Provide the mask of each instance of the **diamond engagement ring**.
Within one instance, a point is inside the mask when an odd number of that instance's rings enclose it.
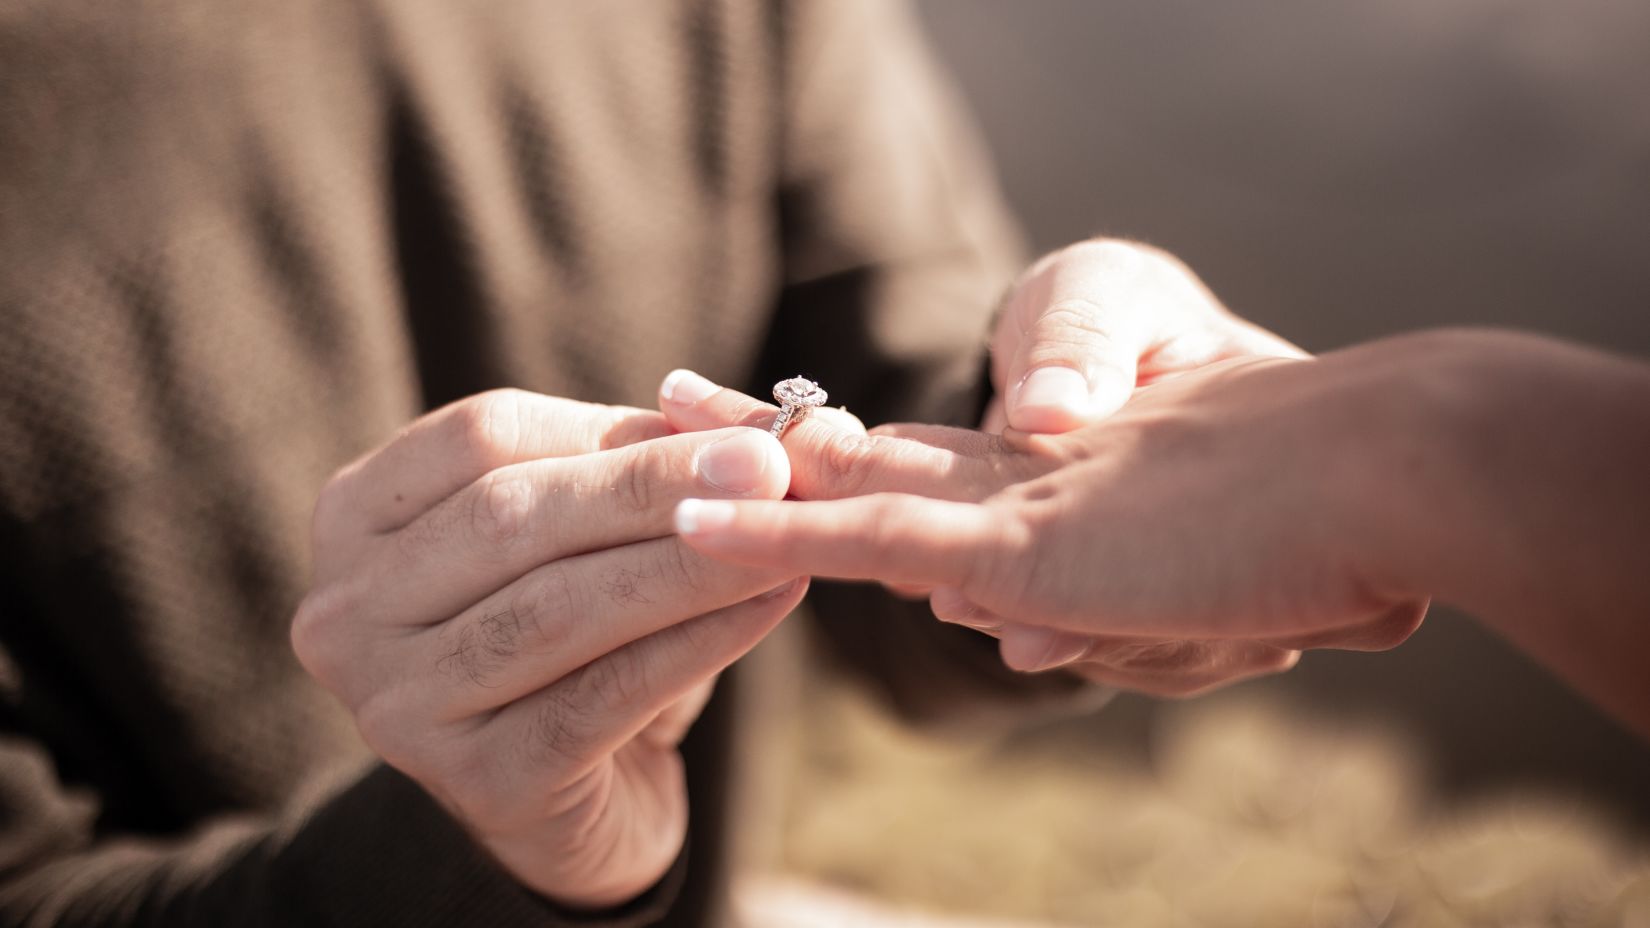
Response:
[[[779,438],[789,424],[804,417],[809,410],[825,403],[828,394],[815,382],[799,376],[779,382],[774,386],[773,395],[782,409],[770,428],[770,435]]]

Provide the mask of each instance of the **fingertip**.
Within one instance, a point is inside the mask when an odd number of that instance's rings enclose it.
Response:
[[[1087,424],[1087,418],[1080,413],[1069,408],[1058,406],[1026,405],[1013,408],[1008,415],[1009,426],[1018,431],[1035,434],[1055,434],[1068,432]]]
[[[779,499],[790,489],[791,471],[788,455],[777,439],[763,430],[745,427],[731,427],[707,434],[712,440],[700,449],[694,466],[700,478],[712,489],[747,497]]]
[[[767,487],[767,497],[774,499],[783,499],[789,491],[792,481],[792,469],[789,455],[779,438],[762,429],[745,427],[744,431],[754,433],[764,449],[766,457],[766,472],[770,481]]]
[[[1091,404],[1091,391],[1087,378],[1075,368],[1055,365],[1038,368],[1027,373],[1013,388],[1007,403],[1008,420],[1010,425],[1023,431],[1066,431],[1087,421]]]
[[[810,583],[810,578],[804,575],[796,577],[758,596],[758,600],[767,601],[790,598],[799,600],[805,593]]]
[[[691,370],[678,368],[666,375],[659,388],[659,397],[663,402],[680,406],[688,406],[698,402],[714,394],[719,388],[715,383]]]
[[[1054,669],[1080,660],[1092,651],[1094,644],[1093,639],[1086,636],[1034,626],[1008,624],[1001,629],[999,648],[1001,658],[1008,667],[1021,672],[1032,673]]]
[[[1062,433],[1091,424],[1114,413],[1126,403],[1132,394],[1135,384],[1125,372],[1108,366],[1097,366],[1086,374],[1070,367],[1050,366],[1031,371],[1016,386],[1006,405],[1008,425],[1020,431],[1034,433]]]
[[[728,501],[696,498],[687,498],[678,503],[672,516],[676,533],[685,537],[700,538],[712,535],[732,524],[736,511],[734,505]]]
[[[930,610],[940,622],[961,625],[981,632],[994,633],[1002,629],[1005,624],[1001,618],[977,605],[958,589],[954,587],[941,586],[933,590],[930,597]]]
[[[1093,422],[1115,413],[1125,405],[1131,397],[1136,386],[1134,370],[1125,371],[1109,366],[1102,366],[1090,372],[1089,378],[1091,393],[1089,413],[1089,421]]]

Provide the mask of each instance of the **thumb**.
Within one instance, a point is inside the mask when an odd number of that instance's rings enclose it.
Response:
[[[994,339],[994,370],[1003,373],[997,384],[1005,393],[1008,423],[1023,432],[1062,433],[1111,415],[1126,402],[1136,384],[1138,360],[1150,337],[1141,312],[1155,260],[1149,251],[1133,245],[1109,240],[1076,244],[1044,257],[1032,267],[1010,295]]]
[[[1008,423],[1024,432],[1061,433],[1092,423],[1118,410],[1128,399],[1136,384],[1138,350],[1103,327],[1100,308],[1088,300],[1067,300],[1040,311],[1026,331],[1008,368],[1010,384],[1006,401]]]

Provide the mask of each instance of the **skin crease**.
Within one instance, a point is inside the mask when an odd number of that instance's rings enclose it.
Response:
[[[683,503],[677,527],[695,548],[734,563],[937,587],[933,601],[940,618],[997,628],[1005,660],[1015,667],[1055,642],[1089,638],[1245,642],[1284,647],[1393,647],[1419,622],[1428,594],[1466,608],[1642,733],[1650,734],[1650,679],[1641,666],[1650,644],[1650,582],[1641,566],[1650,531],[1650,367],[1547,339],[1495,332],[1428,333],[1379,341],[1312,360],[1227,361],[1142,389],[1108,420],[1058,436],[1007,435],[995,444],[967,431],[912,425],[872,430],[879,445],[861,459],[860,497],[818,502]]]
[[[1409,636],[1425,614],[1424,598],[1369,594],[1370,580],[1356,576],[1310,586],[1286,602],[1232,576],[1219,552],[1224,542],[1201,526],[1196,513],[1217,503],[1197,500],[1207,483],[1228,483],[1273,491],[1242,496],[1251,509],[1236,521],[1257,524],[1265,507],[1284,504],[1318,534],[1282,532],[1273,545],[1281,551],[1299,543],[1324,549],[1351,534],[1319,517],[1312,500],[1292,499],[1287,475],[1231,471],[1210,481],[1210,423],[1175,401],[1183,395],[1205,392],[1224,396],[1254,373],[1312,368],[1313,361],[1251,358],[1222,362],[1140,391],[1138,399],[1103,423],[1055,436],[1010,431],[1000,438],[969,430],[917,425],[885,426],[860,437],[822,423],[786,433],[793,466],[792,494],[802,499],[838,500],[822,511],[829,525],[808,528],[807,543],[789,538],[780,526],[795,510],[790,503],[770,514],[776,524],[756,535],[686,532],[688,542],[717,557],[783,564],[792,569],[934,589],[931,600],[936,616],[1002,638],[1005,662],[1021,671],[1063,668],[1095,681],[1163,695],[1187,695],[1294,665],[1300,647],[1387,649]],[[1134,625],[1114,613],[1104,635],[1065,632],[1052,635],[1023,623],[1039,619],[1051,625],[1098,591],[1084,587],[1038,587],[1002,566],[1035,563],[1040,575],[1074,576],[1093,583],[1115,574],[1163,582],[1140,589]],[[1185,593],[1223,582],[1231,586],[1216,597],[1248,597],[1274,625],[1237,637],[1215,620],[1163,633],[1146,618],[1163,611],[1185,615],[1195,604]],[[1161,496],[1104,493],[1098,478],[1125,468],[1153,472],[1162,482]],[[1100,554],[1079,527],[1125,521],[1137,526],[1113,548]],[[700,414],[735,415],[738,408],[765,406],[727,389],[696,403]],[[1176,558],[1204,569],[1199,575],[1167,575],[1153,565]],[[927,573],[907,560],[922,551],[959,573]],[[816,555],[841,549],[852,559],[842,564],[820,561]],[[935,498],[979,505],[970,507],[940,504]],[[1091,569],[1097,560],[1113,566],[1104,572]],[[1230,422],[1230,410],[1223,405],[1218,418]],[[1259,556],[1255,537],[1242,540]],[[708,525],[701,505],[697,527]]]
[[[313,519],[316,581],[293,621],[292,642],[304,667],[349,708],[368,746],[435,796],[522,884],[569,907],[598,908],[625,902],[657,882],[679,854],[686,830],[687,803],[678,745],[704,704],[717,673],[763,638],[802,598],[808,582],[794,573],[713,563],[671,537],[670,513],[683,497],[779,498],[789,482],[788,464],[776,441],[746,428],[677,436],[657,412],[587,404],[513,391],[496,391],[455,403],[416,421],[386,446],[340,471],[323,491]]]
[[[1176,261],[1151,249],[1106,241],[1079,245],[1039,262],[1009,296],[992,340],[996,393],[1009,399],[987,418],[1015,425],[1003,435],[915,426],[867,433],[850,417],[822,410],[787,431],[783,444],[738,425],[768,426],[775,409],[680,371],[661,387],[661,414],[506,391],[472,397],[417,420],[386,446],[338,472],[318,501],[313,524],[315,582],[293,621],[292,640],[301,662],[352,711],[367,745],[434,795],[524,886],[574,908],[621,904],[658,881],[681,849],[688,814],[678,745],[722,669],[752,648],[803,596],[812,567],[737,564],[706,535],[673,536],[672,511],[687,498],[778,506],[785,494],[859,507],[864,493],[925,493],[978,503],[1085,461],[1140,461],[1147,450],[1202,441],[1196,429],[1143,427],[1155,419],[1128,406],[1116,419],[1151,439],[1085,445],[1140,382],[1161,398],[1190,393],[1199,376],[1241,378],[1314,367],[1310,363],[1234,361],[1259,356],[1300,358],[1299,350],[1233,317]],[[1390,647],[1419,622],[1418,606],[1406,600],[1392,613],[1244,639],[1177,629],[1032,629],[998,619],[1026,620],[1017,599],[983,597],[964,576],[917,571],[879,579],[906,584],[994,629],[1015,666],[1060,664],[1092,680],[1180,696],[1292,665],[1301,646]],[[1343,598],[1318,588],[1300,604],[1365,607],[1399,587],[1375,584]],[[1173,548],[1172,525],[1144,524],[1132,552]],[[893,523],[850,521],[835,531],[863,548],[865,527]],[[821,503],[799,503],[751,518],[783,519]],[[1048,367],[1080,372],[1075,391],[1070,376],[1035,377]],[[1038,487],[1022,504],[1052,508]],[[956,551],[967,533],[945,535]],[[801,554],[778,544],[772,556]],[[1169,560],[1142,560],[1143,572]]]
[[[369,747],[432,793],[523,885],[570,907],[597,908],[623,903],[657,882],[680,852],[688,815],[678,745],[721,669],[746,652],[802,598],[807,582],[798,572],[728,565],[707,559],[672,535],[671,513],[687,497],[773,499],[811,485],[825,497],[852,495],[852,467],[833,483],[818,470],[792,475],[783,447],[768,437],[727,425],[768,425],[774,409],[763,405],[748,422],[692,395],[701,380],[683,374],[666,379],[660,401],[671,416],[508,391],[483,394],[428,414],[381,448],[340,471],[322,492],[313,521],[315,583],[293,620],[292,641],[303,666],[350,709]],[[1147,381],[1224,357],[1300,352],[1229,314],[1173,258],[1124,243],[1087,243],[1034,267],[1007,301],[992,339],[998,395],[1013,391],[1016,401],[996,414],[1029,429],[1060,432],[1114,410],[1127,394],[1130,369]],[[1163,657],[1124,643],[1112,660],[1078,661],[1076,672],[1166,692],[1185,691],[1292,663],[1288,649],[1206,645],[1194,674],[1170,672]],[[851,415],[821,409],[787,435],[846,434],[871,442]],[[1082,372],[1074,394],[1028,379],[1039,366]],[[725,468],[757,475],[735,487],[711,479],[714,448],[722,448]],[[1061,295],[1074,286],[1097,288],[1097,300],[1064,303]],[[1150,307],[1154,318],[1141,320],[1130,307]]]

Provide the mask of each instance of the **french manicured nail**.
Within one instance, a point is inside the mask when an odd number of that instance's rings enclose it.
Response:
[[[1006,631],[1002,639],[1001,651],[1003,659],[1011,668],[1029,673],[1049,670],[1077,661],[1089,653],[1093,645],[1092,639],[1086,636],[1034,627],[1020,627]]]
[[[676,369],[668,374],[661,385],[661,395],[667,401],[683,405],[692,405],[710,396],[719,389],[713,382],[692,371],[684,369]]]
[[[735,514],[735,507],[730,503],[725,501],[688,498],[678,503],[674,513],[674,522],[677,534],[692,535],[716,531],[731,524]]]
[[[762,486],[770,461],[770,456],[774,453],[775,440],[757,429],[739,429],[733,434],[717,441],[701,450],[696,463],[699,476],[712,487],[735,494],[748,493]]]
[[[1083,374],[1072,368],[1061,366],[1050,366],[1033,370],[1022,379],[1013,404],[1019,409],[1055,409],[1080,417],[1090,405],[1090,388]]]

